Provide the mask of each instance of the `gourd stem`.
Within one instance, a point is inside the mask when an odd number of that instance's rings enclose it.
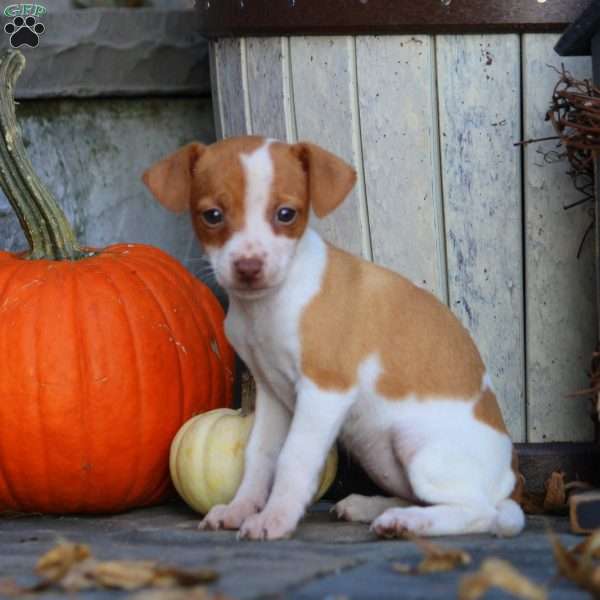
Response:
[[[244,416],[251,414],[255,410],[256,394],[256,386],[253,376],[248,372],[244,372],[242,376],[241,391],[241,411]]]
[[[16,118],[14,96],[14,90],[17,80],[25,66],[25,58],[21,52],[10,50],[0,56],[0,185],[17,216],[30,246],[29,259],[76,260],[88,255],[81,248],[70,225],[55,199],[39,180],[26,153]]]

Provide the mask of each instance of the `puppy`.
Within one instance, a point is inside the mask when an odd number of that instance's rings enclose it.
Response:
[[[357,179],[353,169],[337,157],[312,143],[287,144],[258,137],[238,137],[206,146],[193,142],[147,170],[143,180],[158,200],[173,211],[191,210],[194,227],[210,259],[219,283],[228,291],[230,303],[225,325],[227,336],[254,376],[257,388],[256,418],[246,452],[244,479],[232,503],[212,509],[200,525],[208,529],[239,529],[240,538],[271,540],[291,536],[315,492],[326,456],[337,437],[390,498],[349,496],[334,508],[341,518],[367,522],[380,537],[409,533],[424,536],[486,532],[507,536],[518,534],[524,526],[524,515],[518,504],[509,498],[517,480],[511,466],[512,446],[486,370],[475,344],[456,317],[432,295],[397,274],[356,257],[328,244],[307,225],[311,208],[318,218],[328,215],[345,199]]]

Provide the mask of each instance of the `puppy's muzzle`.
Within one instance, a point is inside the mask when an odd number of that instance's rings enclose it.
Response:
[[[249,284],[257,282],[261,277],[264,265],[263,260],[257,257],[250,257],[248,258],[240,258],[233,263],[236,275],[239,281]]]

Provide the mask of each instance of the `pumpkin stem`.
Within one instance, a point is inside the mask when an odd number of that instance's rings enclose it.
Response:
[[[0,185],[17,216],[30,246],[29,259],[75,260],[88,256],[81,248],[70,225],[55,199],[39,180],[26,153],[16,118],[14,95],[15,84],[25,66],[25,58],[20,51],[10,50],[0,56]]]
[[[255,411],[256,391],[256,385],[254,379],[250,373],[247,371],[242,374],[241,393],[241,405],[242,415],[245,416],[250,414]]]

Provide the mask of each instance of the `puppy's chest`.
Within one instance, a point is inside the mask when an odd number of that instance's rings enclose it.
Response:
[[[252,314],[242,314],[234,309],[228,315],[226,322],[226,333],[233,346],[255,377],[268,387],[279,400],[292,407],[295,400],[295,386],[299,376],[300,355],[298,335],[297,319],[281,310],[265,308]]]

